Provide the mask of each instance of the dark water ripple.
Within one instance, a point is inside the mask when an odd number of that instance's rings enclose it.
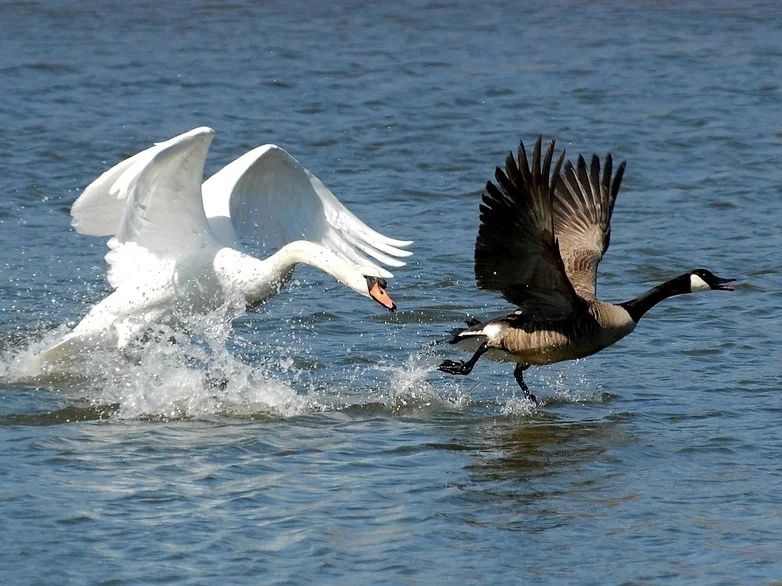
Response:
[[[466,583],[773,583],[779,580],[782,485],[780,414],[782,281],[778,258],[782,221],[779,112],[782,108],[782,11],[773,3],[753,2],[728,6],[659,2],[522,5],[426,2],[278,4],[191,2],[185,4],[79,3],[63,0],[55,3],[6,2],[0,22],[0,171],[4,195],[0,200],[0,517],[0,580],[4,583],[306,583],[441,584],[457,579]],[[400,311],[386,315],[313,270],[300,270],[297,284],[234,323],[226,350],[199,355],[199,368],[166,353],[149,351],[130,366],[110,356],[87,356],[70,378],[15,378],[29,346],[55,338],[106,294],[103,241],[74,234],[67,211],[84,186],[108,166],[157,141],[206,123],[218,130],[207,165],[210,173],[259,143],[275,142],[291,151],[366,222],[393,236],[416,240],[415,255],[390,286]],[[555,136],[570,155],[609,152],[629,163],[614,215],[611,249],[601,265],[600,296],[620,301],[683,271],[702,265],[739,281],[733,294],[680,297],[656,308],[629,339],[585,361],[529,371],[528,381],[545,403],[536,411],[518,397],[508,365],[485,363],[464,379],[444,377],[434,367],[451,350],[438,343],[464,318],[501,313],[504,303],[473,286],[472,259],[479,191],[510,149],[538,135]],[[209,386],[207,374],[231,379],[224,392]]]

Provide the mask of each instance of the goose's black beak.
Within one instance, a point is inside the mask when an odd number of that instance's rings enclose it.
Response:
[[[369,296],[374,300],[387,309],[392,312],[396,310],[396,305],[389,296],[386,291],[387,283],[384,279],[376,277],[366,277],[368,288]]]
[[[712,287],[717,290],[731,291],[735,290],[733,286],[727,284],[735,281],[735,279],[715,277],[715,285]]]

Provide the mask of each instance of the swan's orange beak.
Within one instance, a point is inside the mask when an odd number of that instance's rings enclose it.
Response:
[[[374,278],[367,277],[368,285],[368,289],[370,297],[388,310],[392,311],[396,311],[396,305],[392,300],[385,290],[386,282],[384,279]]]

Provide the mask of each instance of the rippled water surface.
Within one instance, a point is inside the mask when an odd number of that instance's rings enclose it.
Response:
[[[0,582],[18,584],[441,583],[768,583],[781,581],[782,487],[780,264],[782,221],[782,12],[774,3],[750,2],[732,8],[675,2],[493,3],[392,2],[388,3],[83,3],[4,1],[0,23],[0,443]],[[217,130],[207,166],[210,173],[255,146],[273,141],[291,152],[366,222],[392,237],[415,240],[415,255],[390,284],[400,310],[392,315],[313,269],[300,268],[293,284],[269,302],[233,321],[215,313],[185,361],[178,348],[152,342],[133,357],[85,354],[69,376],[25,377],[24,359],[59,337],[107,293],[103,240],[75,234],[67,211],[82,189],[107,167],[156,142],[204,124]],[[611,249],[600,267],[600,295],[607,300],[626,300],[661,281],[701,265],[737,280],[736,292],[677,297],[653,309],[630,338],[586,360],[529,370],[526,379],[543,404],[534,409],[520,397],[509,365],[481,361],[469,377],[450,377],[435,370],[441,359],[463,357],[438,341],[469,315],[485,317],[509,308],[496,296],[476,289],[471,273],[479,191],[510,149],[539,135],[554,136],[570,155],[610,152],[629,163],[614,215]],[[230,381],[224,390],[208,383],[215,370]]]

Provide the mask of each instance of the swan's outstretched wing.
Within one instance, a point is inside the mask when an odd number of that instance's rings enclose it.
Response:
[[[188,132],[146,151],[150,155],[139,160],[120,176],[113,186],[118,192],[125,195],[126,203],[124,213],[116,237],[119,242],[133,242],[154,253],[172,255],[185,251],[196,250],[209,234],[209,229],[202,203],[201,188],[205,159],[214,134],[211,129],[203,127]]]
[[[378,276],[391,277],[390,273],[378,266],[382,264],[397,267],[406,264],[401,260],[412,253],[403,249],[412,242],[391,239],[370,228],[347,209],[321,181],[302,166],[286,151],[274,145],[264,145],[249,152],[231,163],[206,181],[203,186],[204,208],[215,236],[227,245],[240,238],[278,248],[297,240],[308,240],[327,247],[340,257],[350,262],[375,268]]]
[[[554,233],[552,203],[553,194],[564,155],[560,155],[550,176],[554,144],[552,140],[541,163],[541,138],[535,144],[530,167],[524,145],[520,143],[517,163],[511,154],[507,157],[505,171],[497,168],[495,174],[498,186],[489,181],[482,199],[479,229],[475,247],[475,275],[479,288],[499,291],[504,298],[539,317],[555,319],[571,314],[580,301],[567,277]]]
[[[610,242],[610,221],[615,201],[625,168],[625,162],[621,163],[612,179],[612,157],[608,153],[604,162],[602,177],[600,171],[600,159],[593,154],[589,170],[583,157],[579,156],[576,169],[568,160],[557,184],[553,203],[554,215],[554,230],[566,272],[577,293],[585,299],[595,299],[597,267]]]
[[[202,137],[206,142],[207,149],[214,134],[213,129],[201,127],[155,145],[119,163],[101,175],[89,185],[85,189],[71,207],[72,225],[78,233],[95,236],[116,236],[121,226],[129,191],[125,188],[131,175],[136,175],[158,154],[171,148],[178,149],[187,147],[195,137]],[[126,174],[132,168],[131,172]]]
[[[173,266],[183,256],[199,252],[213,241],[202,205],[201,188],[205,158],[214,133],[210,128],[202,127],[188,132],[150,148],[121,163],[105,173],[88,187],[72,208],[73,224],[82,233],[98,235],[114,235],[109,242],[110,251],[105,258],[109,264],[108,281],[116,289],[124,282],[134,283],[142,276],[148,277],[151,272],[166,273],[160,269],[160,264]]]

